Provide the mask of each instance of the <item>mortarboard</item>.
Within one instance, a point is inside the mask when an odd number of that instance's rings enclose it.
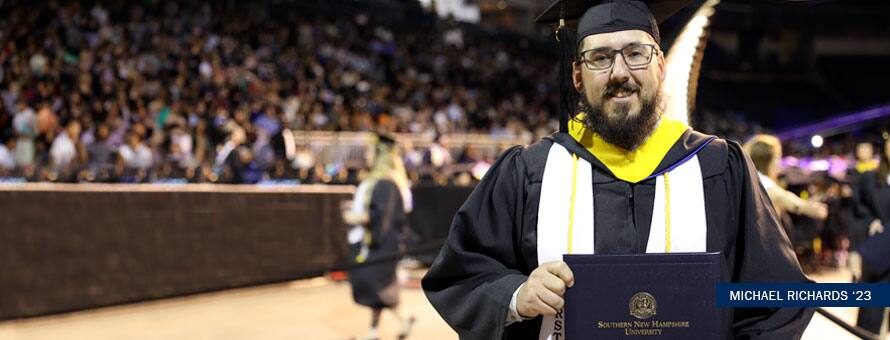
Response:
[[[395,145],[396,141],[394,137],[388,134],[384,133],[377,133],[378,143],[381,144],[391,147]]]
[[[627,14],[627,6],[638,8],[641,4],[645,7],[642,9],[651,14],[657,23],[661,23],[682,8],[689,4],[692,0],[556,0],[543,12],[536,19],[536,23],[551,24],[557,24],[560,19],[565,19],[573,28],[577,25],[577,21],[590,9],[594,7],[605,6],[597,9],[598,11],[613,10],[615,15]],[[621,20],[630,20],[633,18],[615,18]]]
[[[396,139],[392,135],[382,132],[376,132],[376,142],[374,145],[375,155],[375,159],[376,159],[384,155],[388,154],[395,149]]]

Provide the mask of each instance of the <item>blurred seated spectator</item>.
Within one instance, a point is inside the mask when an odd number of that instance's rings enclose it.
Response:
[[[151,167],[154,163],[152,151],[146,146],[139,134],[135,132],[132,132],[127,135],[127,143],[121,146],[118,150],[118,152],[125,168],[130,169],[134,169],[145,170]]]
[[[99,168],[112,163],[112,156],[114,152],[113,148],[109,143],[109,136],[110,132],[108,126],[104,124],[99,124],[96,129],[95,136],[95,140],[87,146],[88,163],[91,168]]]
[[[69,122],[64,132],[57,135],[53,141],[50,151],[50,159],[53,171],[60,172],[75,167],[81,164],[86,157],[80,140],[81,126],[76,120]]]
[[[0,136],[0,158],[0,176],[7,175],[13,172],[16,168],[15,159],[13,152],[15,148],[15,139],[8,137]]]

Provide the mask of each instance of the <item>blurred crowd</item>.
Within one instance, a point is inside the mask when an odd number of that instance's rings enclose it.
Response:
[[[325,8],[302,7],[298,4],[222,4],[207,2],[162,1],[106,3],[49,1],[24,3],[3,2],[0,33],[0,175],[34,181],[64,181],[131,182],[164,181],[254,183],[271,179],[289,179],[316,182],[339,177],[328,163],[323,174],[296,161],[285,146],[284,130],[363,131],[406,132],[432,136],[473,131],[493,135],[541,135],[553,130],[551,113],[554,101],[551,77],[552,59],[543,52],[534,52],[531,39],[506,39],[503,34],[440,20],[415,5],[382,3],[378,6],[398,6],[399,18],[423,16],[428,24],[395,35],[393,25],[365,11],[331,17],[320,14]],[[333,8],[349,1],[330,1]]]
[[[349,160],[320,161],[311,145],[294,144],[291,131],[364,131],[420,134],[435,142],[422,148],[404,147],[403,152],[409,176],[415,183],[473,185],[500,149],[483,152],[472,145],[447,143],[449,133],[475,133],[532,142],[554,131],[557,94],[552,38],[523,35],[443,20],[421,8],[416,1],[390,0],[371,3],[332,0],[327,1],[223,3],[175,1],[114,2],[1,2],[0,7],[4,20],[0,21],[0,181],[260,183],[274,180],[289,183],[358,183],[366,166]],[[741,113],[700,109],[689,122],[700,131],[739,141],[767,130]],[[849,140],[819,148],[822,157],[839,156],[849,159],[856,141]],[[786,152],[794,156],[812,153],[812,148],[791,145]]]

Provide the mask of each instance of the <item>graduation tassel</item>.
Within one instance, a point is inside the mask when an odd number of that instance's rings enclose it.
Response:
[[[560,51],[559,82],[560,99],[559,100],[559,130],[568,134],[568,122],[577,103],[577,95],[573,84],[572,75],[572,66],[575,55],[575,34],[565,23],[564,19],[560,19],[559,27],[556,32],[556,36]]]

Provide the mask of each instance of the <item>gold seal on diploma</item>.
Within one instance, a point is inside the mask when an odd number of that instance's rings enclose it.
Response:
[[[652,295],[647,292],[638,292],[631,297],[629,304],[630,315],[631,315],[639,319],[647,319],[655,315],[656,315],[656,301],[653,295]]]

